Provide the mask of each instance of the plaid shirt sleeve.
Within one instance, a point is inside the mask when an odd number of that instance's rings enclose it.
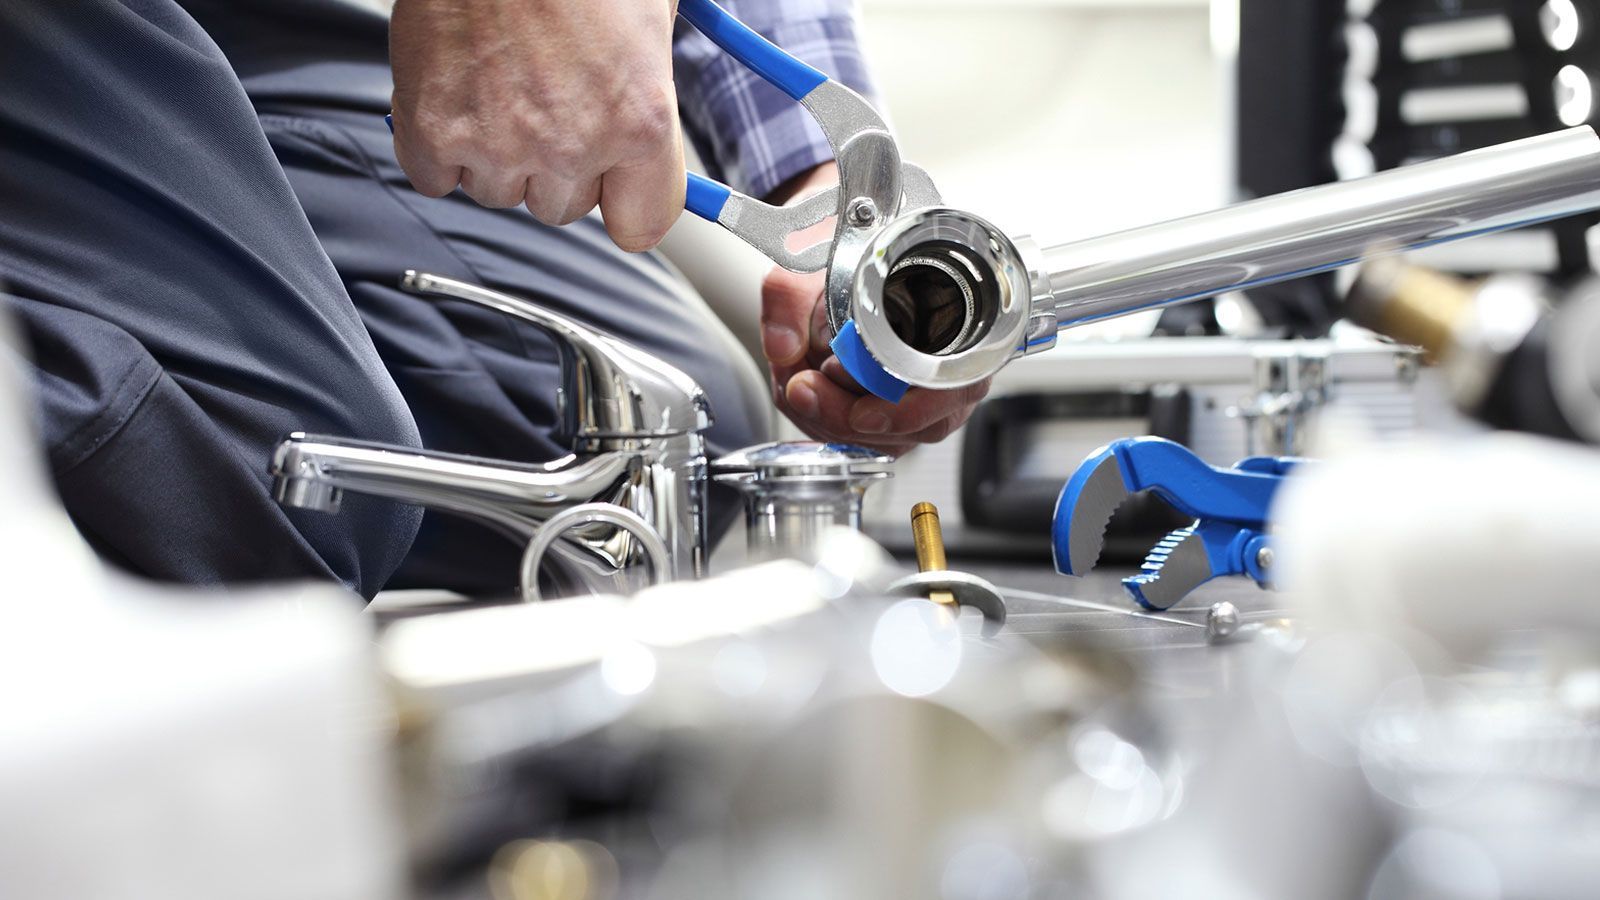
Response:
[[[683,121],[690,138],[709,174],[751,196],[762,198],[788,179],[834,157],[819,127],[804,108],[734,60],[686,23],[679,23],[674,42],[675,79]],[[860,93],[880,108],[856,35],[856,0],[720,0],[723,7],[778,46]]]

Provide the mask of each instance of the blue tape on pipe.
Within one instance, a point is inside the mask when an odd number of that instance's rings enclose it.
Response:
[[[829,346],[849,374],[864,388],[874,395],[893,403],[898,403],[909,389],[910,385],[887,372],[865,347],[853,320],[848,320]]]

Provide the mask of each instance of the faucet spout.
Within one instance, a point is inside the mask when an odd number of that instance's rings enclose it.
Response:
[[[623,493],[640,468],[637,460],[625,454],[600,454],[581,458],[571,456],[546,464],[522,464],[296,433],[279,444],[272,465],[277,500],[287,506],[337,513],[343,491],[349,490],[474,517],[495,526],[515,540],[526,542],[533,537],[541,523],[562,510],[578,504],[611,499]]]

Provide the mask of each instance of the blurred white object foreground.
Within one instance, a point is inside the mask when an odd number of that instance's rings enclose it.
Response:
[[[5,347],[0,346],[0,519],[0,790],[0,897],[180,900],[400,897],[403,871],[389,782],[385,716],[358,598],[330,587],[278,588],[268,595],[159,589],[105,570],[82,541],[49,490]]]
[[[1504,432],[1398,447],[1389,444],[1354,457],[1310,466],[1285,488],[1276,517],[1279,531],[1293,540],[1283,558],[1282,578],[1311,616],[1326,626],[1373,632],[1414,646],[1424,635],[1457,662],[1468,662],[1497,637],[1516,631],[1595,634],[1600,628],[1600,451],[1564,442]]]

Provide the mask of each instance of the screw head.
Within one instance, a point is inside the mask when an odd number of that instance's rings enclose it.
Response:
[[[1271,547],[1264,546],[1258,549],[1256,557],[1256,563],[1259,568],[1266,570],[1272,567],[1274,560],[1274,554]]]
[[[1214,642],[1224,640],[1232,636],[1238,631],[1240,624],[1240,615],[1235,605],[1227,601],[1221,601],[1211,606],[1206,617],[1206,630],[1208,639]]]
[[[878,217],[878,211],[874,202],[869,198],[857,198],[850,203],[847,212],[847,219],[853,225],[859,227],[868,227],[875,223]]]

